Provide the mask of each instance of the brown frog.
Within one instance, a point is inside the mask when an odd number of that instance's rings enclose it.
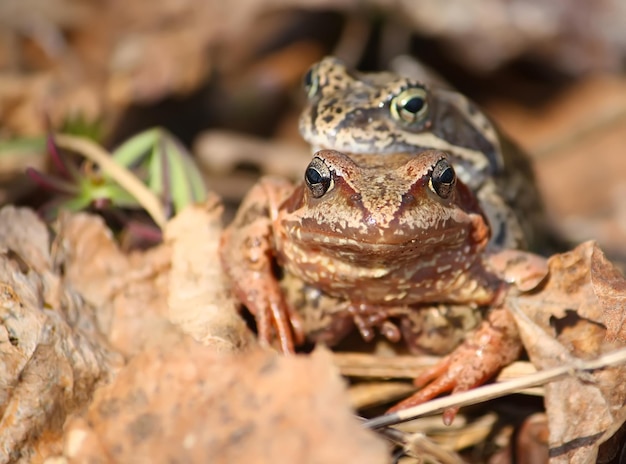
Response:
[[[495,307],[481,326],[461,347],[418,381],[434,381],[421,393],[430,397],[449,389],[462,390],[478,384],[500,367],[518,356],[520,343],[508,312],[499,305],[503,291],[515,280],[512,266],[533,261],[521,252],[496,253],[488,250],[490,232],[485,215],[471,189],[458,179],[450,156],[441,150],[427,150],[418,154],[348,155],[332,150],[323,150],[315,154],[305,173],[304,182],[296,186],[277,178],[264,178],[247,194],[235,219],[223,234],[222,261],[232,281],[235,294],[256,318],[261,343],[270,344],[275,331],[284,352],[293,352],[295,344],[303,342],[304,335],[300,317],[285,298],[276,274],[276,265],[292,276],[345,304],[348,314],[371,318],[373,326],[431,304],[440,303]],[[540,260],[518,276],[534,281],[545,276],[545,263]],[[467,371],[466,353],[481,350],[480,362]],[[413,400],[420,401],[426,398],[419,393]]]

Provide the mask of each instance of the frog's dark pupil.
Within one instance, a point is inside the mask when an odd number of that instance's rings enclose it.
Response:
[[[454,170],[444,158],[438,161],[433,170],[432,177],[432,187],[434,190],[440,197],[445,199],[450,197],[456,185],[456,175]]]
[[[450,184],[454,181],[455,177],[455,173],[453,169],[451,167],[447,167],[440,175],[438,181],[445,184]]]
[[[321,174],[315,169],[310,167],[306,170],[306,180],[311,184],[317,184],[322,182],[322,178]]]
[[[424,104],[424,99],[420,97],[413,97],[405,103],[404,108],[407,111],[413,114],[416,114],[423,108]]]
[[[314,198],[321,198],[329,189],[331,185],[331,174],[327,167],[321,159],[316,157],[305,171],[305,181],[311,193]]]

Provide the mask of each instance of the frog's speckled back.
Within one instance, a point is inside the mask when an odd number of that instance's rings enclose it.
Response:
[[[371,154],[418,153],[427,149],[445,150],[451,156],[459,178],[475,192],[487,216],[492,230],[492,245],[498,248],[535,248],[545,230],[541,204],[529,159],[509,141],[505,140],[492,123],[470,100],[456,92],[428,87],[418,81],[388,72],[364,73],[349,70],[338,58],[328,57],[311,67],[303,81],[308,95],[308,103],[300,117],[300,131],[315,151],[324,148],[355,154]]]

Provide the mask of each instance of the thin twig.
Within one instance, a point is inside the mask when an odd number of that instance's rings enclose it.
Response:
[[[333,361],[339,368],[342,375],[357,378],[381,378],[385,379],[392,378],[399,378],[414,379],[425,370],[435,365],[442,358],[435,356],[414,356],[408,355],[384,356],[366,353],[346,352],[334,352]],[[537,372],[530,362],[519,361],[511,364],[502,370],[498,378],[502,380]]]
[[[516,379],[481,387],[468,391],[441,398],[435,399],[423,404],[392,413],[373,418],[364,422],[364,426],[375,429],[408,421],[423,415],[437,413],[451,407],[460,407],[495,398],[515,392],[521,389],[545,384],[570,375],[626,363],[626,348],[608,353],[590,361],[578,360],[566,365],[542,371]]]

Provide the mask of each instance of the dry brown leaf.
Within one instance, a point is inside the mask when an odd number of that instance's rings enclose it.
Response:
[[[77,291],[94,307],[98,308],[98,321],[102,330],[116,349],[127,356],[137,353],[145,346],[154,343],[161,343],[169,337],[178,338],[182,335],[167,319],[167,304],[171,250],[165,244],[145,252],[137,252],[126,255],[120,251],[109,230],[100,217],[87,214],[66,214],[59,219],[54,258],[56,265],[64,269],[65,283]]]
[[[56,267],[63,268],[66,281],[79,291],[83,297],[95,306],[102,307],[123,284],[124,278],[123,274],[128,267],[128,260],[119,249],[112,236],[111,231],[107,229],[101,217],[82,213],[73,215],[65,212],[60,218],[56,228],[57,236],[53,245],[53,256]]]
[[[328,352],[319,349],[310,356],[284,357],[268,351],[254,350],[242,355],[226,355],[188,340],[174,345],[156,347],[135,357],[118,376],[114,384],[101,389],[84,417],[70,422],[66,436],[65,455],[71,462],[110,462],[267,463],[388,463],[385,444],[371,432],[362,429],[347,406],[348,399],[342,382]]]
[[[513,308],[523,341],[533,364],[542,369],[570,363],[574,366],[579,359],[593,359],[600,355],[622,347],[623,343],[607,340],[607,330],[604,324],[603,295],[596,295],[597,284],[592,286],[592,279],[601,280],[604,275],[615,277],[613,273],[596,265],[594,271],[592,255],[600,252],[594,242],[586,242],[570,252],[554,256],[549,260],[550,274],[544,286],[535,293],[509,297],[509,305]],[[600,445],[612,436],[626,420],[626,366],[620,365],[566,378],[546,386],[545,404],[549,419],[551,463],[579,463],[594,462]],[[601,259],[599,253],[595,259]]]
[[[98,309],[100,327],[116,348],[127,355],[137,354],[148,344],[163,343],[165,337],[181,337],[181,332],[172,323],[199,341],[227,350],[239,350],[255,340],[240,317],[224,285],[218,251],[221,228],[221,205],[216,196],[211,196],[205,205],[190,207],[170,222],[166,230],[166,243],[147,251],[139,251],[126,255],[119,248],[100,217],[86,214],[64,215],[59,221],[54,257],[57,267],[63,267],[66,283],[81,293],[88,302]]]
[[[237,351],[257,341],[237,312],[237,305],[226,289],[219,254],[220,239],[222,228],[221,221],[222,207],[217,196],[211,195],[205,204],[188,207],[168,223],[165,233],[165,238],[172,251],[172,268],[170,273],[168,302],[169,312],[169,320],[180,327],[182,331],[190,335],[196,340],[204,344],[210,344],[214,349],[228,351]]]
[[[52,272],[49,251],[49,239],[46,227],[31,210],[4,207],[0,212],[0,348],[0,444],[0,462],[37,462],[58,447],[64,421],[67,415],[85,405],[96,387],[107,381],[121,363],[121,358],[109,348],[104,337],[98,332],[93,309],[70,289],[63,287],[58,276]]]
[[[545,463],[549,460],[548,449],[548,433],[549,433],[547,416],[543,413],[536,413],[525,419],[518,432],[517,443],[514,463],[521,464]],[[509,454],[509,463],[513,455]]]
[[[603,252],[595,246],[591,258],[591,282],[594,292],[598,299],[603,310],[603,314],[602,321],[607,329],[607,335],[608,340],[613,341],[617,340],[623,344],[626,344],[626,280],[621,272],[610,262],[606,258]]]

